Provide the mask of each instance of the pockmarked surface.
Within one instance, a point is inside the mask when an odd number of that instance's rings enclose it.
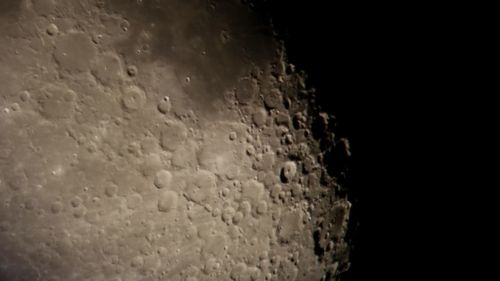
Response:
[[[1,0],[0,8],[0,281],[28,280],[33,281],[110,280],[115,281],[160,280],[185,281],[256,280],[305,281],[333,280],[348,264],[348,246],[344,239],[351,204],[338,194],[335,178],[329,177],[321,163],[322,149],[312,133],[313,127],[328,129],[329,116],[313,116],[309,104],[315,93],[306,87],[304,75],[286,61],[285,50],[273,37],[271,29],[258,19],[248,6],[238,1],[170,0],[161,1],[85,0]]]

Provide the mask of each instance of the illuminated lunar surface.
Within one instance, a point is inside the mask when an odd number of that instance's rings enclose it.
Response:
[[[312,119],[308,101],[314,93],[306,88],[303,77],[285,59],[285,52],[248,7],[238,1],[170,0],[161,1],[27,0],[1,0],[0,5],[0,281],[31,280],[63,281],[80,280],[138,281],[143,280],[201,281],[206,280],[265,281],[333,280],[347,265],[348,248],[344,238],[351,203],[335,194],[335,180],[327,176],[319,160],[322,154],[317,141],[312,138]]]

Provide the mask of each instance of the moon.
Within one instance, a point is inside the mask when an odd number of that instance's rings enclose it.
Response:
[[[246,1],[170,0],[3,0],[0,4],[0,237],[0,281],[64,281],[131,281],[162,280],[181,281],[228,280],[276,281],[335,280],[349,265],[349,244],[345,238],[351,203],[336,190],[338,183],[326,170],[322,158],[324,149],[314,130],[328,130],[329,115],[315,111],[312,105],[315,91],[307,86],[305,74],[288,61],[285,48],[273,33],[272,26],[261,18]]]

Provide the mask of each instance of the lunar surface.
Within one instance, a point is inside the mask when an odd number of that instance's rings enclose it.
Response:
[[[325,170],[322,144],[314,132],[336,139],[328,130],[331,116],[313,111],[311,104],[315,91],[306,87],[305,76],[286,60],[286,49],[275,39],[271,27],[255,15],[249,4],[231,0],[210,1],[198,0],[0,0],[0,281],[146,281],[160,280],[183,281],[223,280],[244,281],[304,281],[337,280],[340,273],[348,268],[349,246],[345,238],[351,203],[338,192],[338,182]],[[350,154],[347,140],[337,140],[346,153]]]

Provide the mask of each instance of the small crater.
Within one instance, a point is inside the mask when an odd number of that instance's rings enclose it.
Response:
[[[57,25],[56,25],[52,23],[47,26],[46,31],[48,35],[53,36],[57,35],[59,33],[59,29],[58,29]]]
[[[168,213],[174,210],[177,206],[178,196],[176,192],[172,191],[165,191],[161,193],[161,194],[157,204],[158,210],[161,212]]]
[[[281,170],[281,178],[282,182],[286,183],[290,182],[295,178],[297,171],[297,166],[295,162],[291,161],[286,161],[288,162],[285,162]]]
[[[282,98],[281,94],[278,90],[274,89],[265,94],[264,97],[264,102],[265,106],[269,109],[274,109],[279,107],[282,103]]]
[[[171,172],[163,169],[156,173],[154,180],[154,185],[159,189],[168,188],[171,186],[172,182],[172,176]]]
[[[136,193],[130,195],[126,197],[127,204],[127,208],[133,210],[137,209],[141,204],[143,200],[142,196],[140,194]]]
[[[169,97],[168,96],[164,96],[159,102],[157,107],[160,112],[164,114],[166,114],[170,112],[172,107],[172,105]]]
[[[144,91],[140,88],[136,86],[127,86],[123,91],[122,100],[122,104],[126,112],[132,112],[136,111],[144,106],[146,102],[146,95]]]

